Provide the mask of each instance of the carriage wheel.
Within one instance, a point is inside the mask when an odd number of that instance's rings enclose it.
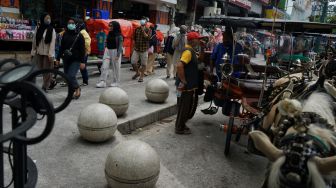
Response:
[[[226,157],[228,155],[230,151],[230,147],[232,134],[232,130],[234,123],[234,117],[236,109],[236,104],[234,104],[233,106],[232,104],[231,110],[229,122],[228,127],[226,138],[225,147],[224,153]]]
[[[239,142],[243,131],[244,131],[245,126],[242,126],[238,128],[235,140],[237,142]]]

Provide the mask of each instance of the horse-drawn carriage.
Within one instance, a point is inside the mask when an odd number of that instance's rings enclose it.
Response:
[[[241,134],[246,130],[251,132],[248,147],[249,151],[265,156],[273,163],[268,173],[263,187],[334,187],[334,183],[323,175],[336,170],[336,152],[335,115],[336,109],[335,101],[336,97],[336,54],[334,49],[327,43],[324,54],[317,54],[317,59],[313,61],[310,57],[305,57],[303,62],[301,57],[290,55],[287,62],[283,61],[271,64],[255,65],[244,55],[225,54],[221,68],[222,78],[216,78],[212,73],[206,72],[205,77],[206,93],[204,99],[211,102],[210,107],[202,111],[206,114],[215,114],[221,106],[223,114],[230,117],[226,132],[225,155],[229,154],[229,150],[234,127],[234,121],[236,117],[246,119],[249,123],[238,126],[236,141],[239,141]],[[254,18],[245,18],[218,16],[213,17],[208,16],[200,18],[200,23],[207,26],[212,25],[224,25],[233,32],[237,27],[260,28],[274,31],[278,29],[284,32],[292,32],[331,33],[335,25],[303,22],[269,20]],[[210,64],[209,54],[203,54],[203,61],[206,65]],[[231,74],[238,71],[241,73],[239,77],[235,77]],[[233,58],[238,58],[238,63],[233,65]]]
[[[251,132],[248,147],[249,151],[265,156],[273,163],[268,173],[263,187],[334,187],[334,183],[323,175],[336,170],[336,136],[335,132],[336,90],[335,86],[336,80],[336,55],[335,50],[328,43],[325,47],[325,54],[318,54],[315,61],[308,57],[305,65],[298,66],[294,69],[290,65],[303,61],[295,59],[296,56],[291,56],[285,67],[278,64],[266,65],[256,65],[246,59],[245,55],[236,55],[239,60],[237,64],[233,64],[232,57],[237,58],[228,54],[223,57],[223,64],[221,65],[222,77],[217,79],[209,72],[205,73],[206,93],[204,99],[211,102],[210,107],[202,111],[206,114],[215,114],[221,106],[223,114],[230,117],[226,130],[225,155],[229,154],[230,143],[234,128],[234,118],[245,118],[249,123],[238,126],[236,141],[238,141],[244,129]],[[259,28],[273,30],[279,29],[283,32],[294,32],[331,33],[335,25],[303,22],[268,20],[253,18],[243,18],[219,16],[215,17],[208,16],[200,18],[200,23],[207,26],[212,25],[224,25],[233,32],[237,27]],[[203,60],[209,66],[209,54],[205,54]],[[238,71],[243,74],[239,77],[234,77],[232,73]]]

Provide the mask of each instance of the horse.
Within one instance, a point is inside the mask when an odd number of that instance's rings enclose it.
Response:
[[[335,154],[336,148],[335,120],[334,113],[336,109],[334,104],[336,89],[326,81],[324,85],[325,90],[316,90],[309,94],[305,100],[299,100],[287,98],[280,101],[277,106],[281,115],[285,117],[280,121],[278,134],[283,134],[277,146],[275,145],[265,133],[259,130],[250,132],[249,135],[253,141],[255,148],[267,157],[272,163],[263,186],[265,188],[295,187],[296,188],[323,188],[333,185],[328,176],[331,172],[336,171],[336,158]]]

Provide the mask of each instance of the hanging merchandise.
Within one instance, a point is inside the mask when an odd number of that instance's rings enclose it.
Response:
[[[24,20],[16,19],[8,17],[0,17],[0,40],[6,40],[25,41],[31,41],[33,38],[34,32],[32,28],[29,24],[29,22],[28,20]]]

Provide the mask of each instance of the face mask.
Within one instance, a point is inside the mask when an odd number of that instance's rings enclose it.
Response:
[[[50,25],[51,21],[50,19],[46,19],[45,21],[44,19],[44,24],[46,25]]]
[[[67,27],[69,30],[73,30],[72,31],[76,29],[76,25],[74,24],[68,24]]]
[[[216,36],[216,37],[220,34],[218,32],[214,32],[214,36]]]
[[[146,21],[145,20],[141,20],[140,23],[143,27],[146,23]]]

